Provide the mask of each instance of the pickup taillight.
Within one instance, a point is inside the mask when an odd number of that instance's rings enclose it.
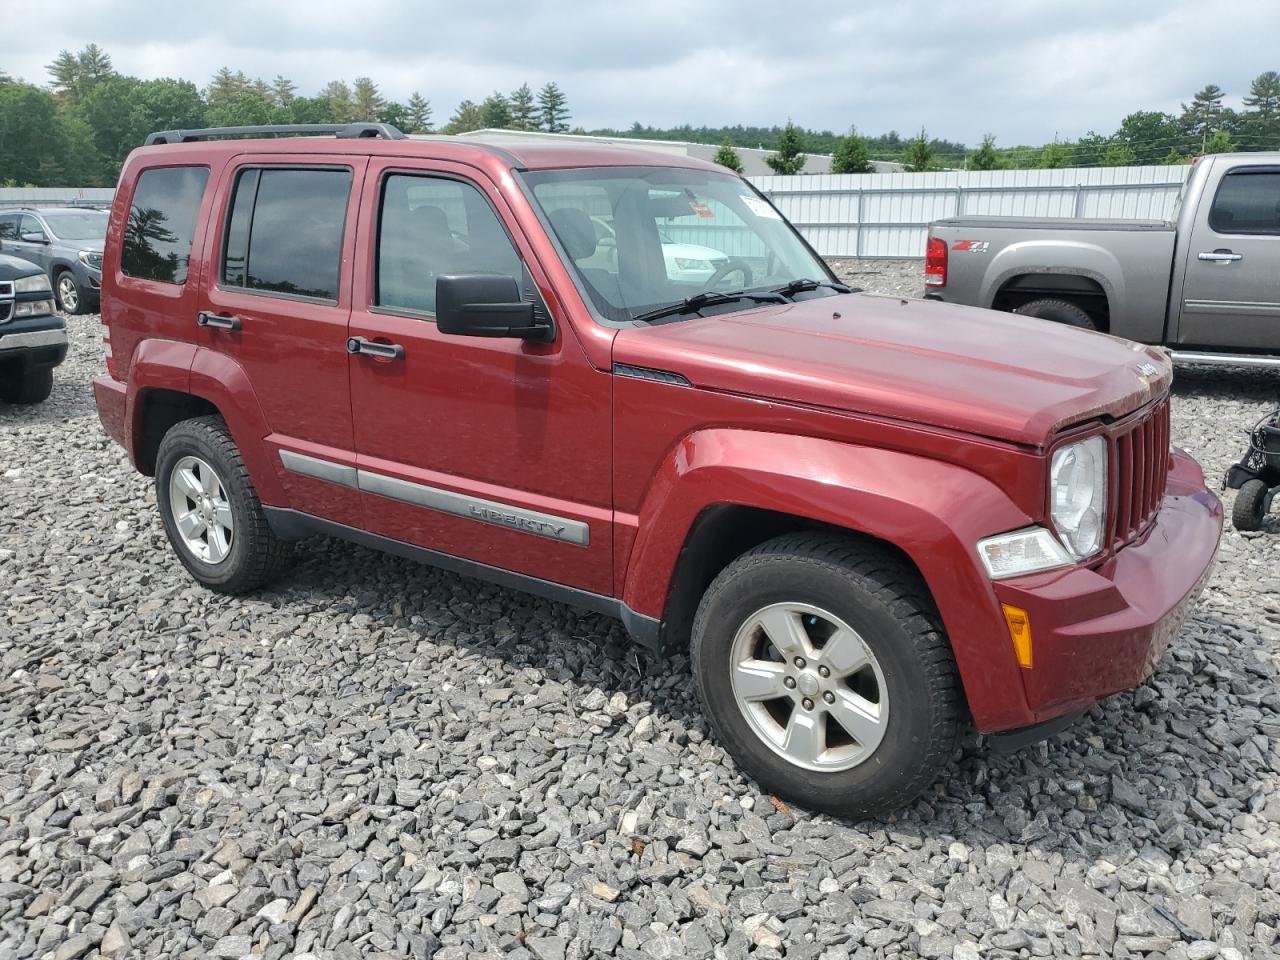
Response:
[[[930,236],[927,242],[925,265],[925,285],[931,287],[944,287],[947,282],[948,260],[948,248],[946,242],[940,238]]]

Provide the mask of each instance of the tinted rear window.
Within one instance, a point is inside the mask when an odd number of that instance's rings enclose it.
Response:
[[[1222,181],[1215,196],[1210,216],[1210,225],[1217,233],[1232,234],[1253,234],[1280,235],[1280,169],[1267,168],[1255,171],[1243,170],[1230,172]]]
[[[180,284],[186,281],[199,205],[210,173],[206,167],[172,167],[146,170],[140,176],[135,189],[121,252],[121,270],[127,275],[138,278]]]
[[[252,169],[242,172],[238,178],[227,229],[222,275],[223,284],[252,290],[331,301],[337,301],[344,225],[352,177],[350,170]]]

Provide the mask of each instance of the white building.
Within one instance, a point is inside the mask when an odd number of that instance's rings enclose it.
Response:
[[[490,138],[552,140],[590,144],[597,144],[647,148],[680,156],[688,156],[709,161],[713,160],[720,146],[700,143],[619,137],[609,137],[575,134],[553,134],[540,131],[525,131],[501,129],[483,129],[457,135],[464,138]],[[771,175],[774,171],[767,165],[766,158],[776,151],[734,147],[742,162],[744,175],[750,177]],[[830,174],[831,157],[827,155],[812,155],[806,154],[803,174]],[[900,163],[873,161],[877,173],[901,172],[904,168]]]

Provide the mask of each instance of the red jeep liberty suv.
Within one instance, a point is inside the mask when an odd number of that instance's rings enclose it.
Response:
[[[94,390],[103,425],[155,485],[163,522],[177,556],[199,582],[226,593],[255,589],[288,568],[291,540],[326,533],[620,618],[633,639],[658,653],[689,648],[697,688],[713,729],[740,766],[767,789],[839,815],[881,815],[909,801],[938,778],[967,723],[1016,745],[1054,732],[1101,698],[1143,682],[1201,591],[1215,557],[1223,514],[1193,458],[1169,445],[1171,364],[1158,349],[1006,313],[855,293],[843,286],[771,203],[744,180],[710,163],[639,149],[407,136],[380,124],[340,127],[243,128],[155,133],[126,160],[110,220],[101,291],[109,357]]]

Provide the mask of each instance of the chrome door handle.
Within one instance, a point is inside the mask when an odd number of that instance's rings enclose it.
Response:
[[[401,344],[375,342],[362,337],[351,337],[346,342],[347,353],[354,355],[364,355],[387,359],[401,359],[404,355],[404,348]]]
[[[1243,260],[1243,255],[1232,252],[1228,250],[1217,250],[1210,252],[1199,252],[1198,259],[1202,261],[1216,263],[1228,263]]]
[[[238,330],[242,327],[240,317],[219,315],[208,311],[197,312],[197,326],[230,330]]]

